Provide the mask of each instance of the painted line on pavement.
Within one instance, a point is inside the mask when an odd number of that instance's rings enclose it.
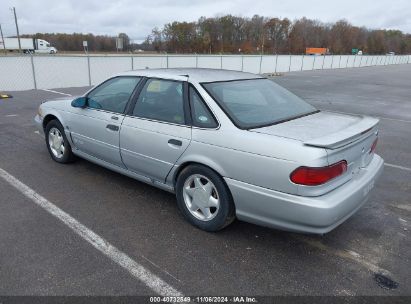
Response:
[[[398,165],[391,164],[389,163],[385,163],[385,167],[386,166],[394,168],[403,170],[411,172],[411,168],[406,167]]]
[[[391,272],[376,265],[369,260],[358,253],[351,250],[342,250],[333,248],[328,246],[319,240],[318,240],[302,235],[296,236],[294,238],[307,244],[313,247],[344,259],[348,259],[353,261],[364,267],[370,271],[374,273],[380,273],[392,276]]]
[[[71,94],[60,92],[54,90],[44,89],[40,89],[47,92],[49,92],[59,94],[67,96],[72,96]]]
[[[411,120],[398,119],[394,118],[390,118],[383,116],[374,116],[377,118],[387,120],[400,122],[407,123],[411,123]],[[345,112],[333,110],[327,110],[325,111],[332,112],[341,114],[354,115],[360,115],[371,116],[371,115],[355,113]]]
[[[158,294],[164,296],[183,296],[182,293],[170,285],[141,265],[124,253],[112,245],[107,241],[79,222],[74,218],[39,194],[6,171],[0,168],[0,177],[40,207],[58,219],[78,235],[106,256],[129,272],[134,277],[143,283],[153,291]]]
[[[393,121],[408,123],[411,123],[411,121],[409,120],[398,119],[385,117],[380,117],[381,119]]]

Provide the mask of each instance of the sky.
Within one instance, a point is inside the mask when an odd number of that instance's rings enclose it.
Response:
[[[216,1],[196,0],[52,0],[0,0],[0,19],[5,37],[16,35],[13,14],[9,7],[15,6],[21,35],[39,32],[54,32],[71,33],[76,32],[109,35],[116,35],[121,32],[125,32],[136,42],[144,40],[154,27],[161,27],[165,24],[172,21],[194,21],[202,16],[211,17],[229,14],[246,17],[251,17],[255,14],[271,17],[286,17],[292,20],[298,18],[305,17],[319,20],[323,22],[334,22],[341,19],[345,19],[356,26],[364,26],[374,29],[398,29],[411,34],[411,0],[342,0],[338,1],[322,0],[223,0]]]

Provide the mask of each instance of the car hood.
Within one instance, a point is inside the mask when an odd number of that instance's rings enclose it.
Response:
[[[253,129],[249,131],[288,138],[301,141],[308,145],[329,148],[335,148],[353,141],[359,136],[370,131],[378,123],[378,119],[374,118],[357,115],[349,115],[324,111],[271,126]]]
[[[42,102],[42,106],[57,109],[67,109],[67,107],[71,106],[71,102],[79,96],[66,96],[68,97],[64,97],[53,99],[54,100],[45,101],[43,104]]]

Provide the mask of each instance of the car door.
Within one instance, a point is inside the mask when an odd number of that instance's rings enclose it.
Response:
[[[175,163],[189,145],[191,140],[191,133],[189,109],[186,93],[187,82],[162,79],[155,79],[151,78],[146,81],[135,103],[134,108],[130,109],[129,115],[124,118],[120,134],[120,149],[122,158],[124,163],[128,169],[157,181],[164,182],[167,175]]]
[[[121,158],[119,148],[119,133],[121,125],[125,115],[125,109],[141,77],[122,76],[110,79],[97,87],[86,95],[87,105],[85,108],[74,108],[70,120],[69,127],[75,148],[84,153],[109,163],[122,167],[124,167]]]

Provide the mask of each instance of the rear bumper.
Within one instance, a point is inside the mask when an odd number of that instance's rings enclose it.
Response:
[[[357,211],[368,199],[370,190],[373,188],[375,180],[380,176],[383,170],[384,161],[381,157],[375,154],[371,163],[357,174],[348,182],[334,190],[324,195],[316,197],[306,197],[288,194],[264,188],[227,178],[225,180],[232,193],[235,202],[237,218],[249,222],[264,226],[286,230],[308,233],[324,234],[330,231],[342,223]]]

